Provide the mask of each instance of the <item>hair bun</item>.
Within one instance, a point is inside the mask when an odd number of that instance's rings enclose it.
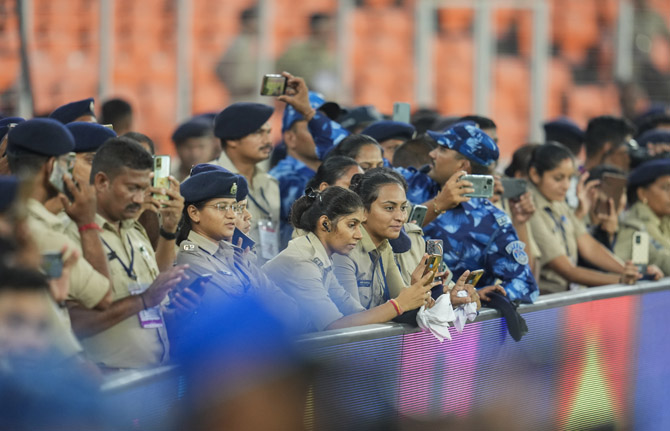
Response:
[[[363,178],[363,174],[359,173],[356,173],[351,179],[349,189],[353,191],[358,194],[360,194],[359,193]]]

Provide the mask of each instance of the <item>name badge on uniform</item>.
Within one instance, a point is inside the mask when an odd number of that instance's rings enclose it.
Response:
[[[496,218],[496,221],[499,226],[504,226],[511,223],[509,217],[505,214],[501,215]]]
[[[261,250],[261,255],[264,259],[269,260],[276,256],[279,252],[279,244],[278,231],[270,219],[265,219],[258,222],[259,235]]]
[[[160,304],[154,307],[142,310],[138,314],[141,327],[147,329],[162,328],[164,325],[160,310]],[[131,295],[139,295],[148,289],[149,284],[145,283],[132,283],[128,285],[128,289]]]
[[[359,280],[357,281],[358,287],[371,287],[372,285],[372,280]]]
[[[526,244],[521,241],[513,241],[507,245],[505,249],[508,253],[512,255],[516,262],[522,265],[528,264],[529,260],[528,256],[524,250]]]

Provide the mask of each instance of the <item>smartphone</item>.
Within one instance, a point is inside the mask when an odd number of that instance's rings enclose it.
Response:
[[[410,122],[410,104],[402,102],[396,102],[393,107],[393,111],[392,120],[394,121],[401,122],[409,124]]]
[[[65,194],[70,200],[74,200],[72,196],[65,186],[63,178],[66,174],[70,179],[74,178],[72,177],[76,155],[74,151],[56,158],[53,167],[49,180],[50,184],[59,192]]]
[[[249,248],[250,249],[254,247],[255,241],[245,234],[239,229],[235,227],[234,233],[232,239],[232,244],[236,246],[239,244],[239,240],[242,239],[241,249]]]
[[[502,197],[505,199],[515,199],[521,196],[526,193],[527,189],[527,182],[525,179],[517,178],[502,178],[501,180],[504,190]]]
[[[168,189],[170,185],[168,177],[170,174],[170,156],[164,155],[159,155],[157,156],[153,156],[154,165],[154,169],[153,186],[157,188],[161,188]],[[153,197],[158,200],[169,200],[169,197],[167,195],[157,194],[153,194]]]
[[[204,296],[204,285],[212,279],[213,274],[203,274],[199,276],[188,285],[182,285],[175,288],[169,291],[169,297],[172,302],[176,294],[181,292],[187,288],[191,290],[200,296]]]
[[[285,76],[277,74],[266,74],[263,78],[261,88],[260,95],[265,96],[279,96],[285,94],[286,89],[287,79]]]
[[[475,288],[477,284],[483,275],[485,270],[481,269],[477,270],[471,271],[471,272],[467,278],[465,284],[471,284]]]
[[[441,266],[443,255],[443,240],[426,240],[426,251],[429,255],[427,262],[426,268],[423,274],[423,277],[430,272],[432,272],[430,279],[431,283]]]
[[[649,261],[649,242],[650,240],[648,232],[636,231],[633,236],[632,251],[632,262],[636,265],[645,267],[644,274],[646,271],[646,267]]]
[[[608,214],[608,200],[612,199],[615,207],[614,209],[616,213],[619,209],[619,205],[627,182],[627,177],[619,174],[605,173],[603,176],[599,187],[600,193],[599,197],[597,201],[595,210],[597,214]]]
[[[493,197],[494,189],[494,180],[493,176],[489,175],[464,175],[459,179],[463,181],[468,181],[472,183],[475,191],[472,193],[465,194],[464,196],[468,197],[489,198]]]
[[[427,207],[422,205],[414,205],[410,213],[408,220],[409,223],[414,223],[418,225],[418,226],[422,226],[426,216],[427,211]]]
[[[43,254],[42,255],[42,263],[41,265],[44,272],[48,278],[52,279],[61,277],[63,268],[63,256],[61,252],[48,252]]]

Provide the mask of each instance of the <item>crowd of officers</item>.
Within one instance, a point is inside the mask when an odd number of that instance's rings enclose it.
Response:
[[[264,104],[237,102],[217,113],[197,116],[179,125],[172,137],[179,157],[166,184],[154,183],[154,145],[147,136],[129,131],[122,135],[97,122],[92,99],[70,103],[55,110],[48,118],[4,118],[0,120],[0,242],[0,367],[11,367],[14,360],[26,360],[48,350],[104,371],[150,367],[168,363],[203,315],[214,315],[225,305],[250,296],[294,332],[301,333],[391,321],[412,321],[412,311],[433,305],[439,295],[449,295],[454,307],[471,302],[485,306],[494,294],[512,303],[532,303],[539,295],[610,284],[633,284],[643,278],[656,280],[670,273],[670,157],[670,116],[664,111],[652,111],[640,119],[636,128],[630,120],[608,116],[594,118],[583,131],[567,118],[545,123],[546,143],[522,145],[515,153],[503,176],[524,179],[528,191],[511,199],[504,198],[495,121],[484,117],[445,118],[432,111],[419,111],[409,124],[385,119],[371,106],[343,109],[309,90],[302,79],[286,73],[288,91],[277,99],[284,104],[281,145],[272,145],[270,121],[275,109]],[[491,199],[465,196],[474,191],[473,184],[461,178],[465,174],[494,175],[496,192]],[[627,176],[627,188],[619,203],[601,199],[606,173]],[[435,277],[427,270],[426,240],[443,240],[443,265]],[[640,232],[648,233],[648,266],[632,264],[632,242]],[[424,221],[407,220],[413,204],[427,208]],[[465,282],[471,270],[484,270],[476,288]]]

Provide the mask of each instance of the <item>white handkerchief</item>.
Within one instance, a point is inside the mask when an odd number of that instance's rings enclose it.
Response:
[[[454,322],[454,326],[460,334],[462,332],[464,327],[467,320],[472,321],[477,317],[477,309],[476,302],[470,302],[462,306],[457,307],[454,311],[455,317]],[[467,291],[462,290],[457,293],[457,297],[467,297],[468,295]]]
[[[417,323],[425,332],[430,332],[441,342],[445,339],[451,340],[451,336],[449,332],[449,323],[455,320],[455,316],[454,311],[450,301],[450,296],[446,294],[438,297],[435,304],[432,308],[428,309],[423,305],[417,314]]]

